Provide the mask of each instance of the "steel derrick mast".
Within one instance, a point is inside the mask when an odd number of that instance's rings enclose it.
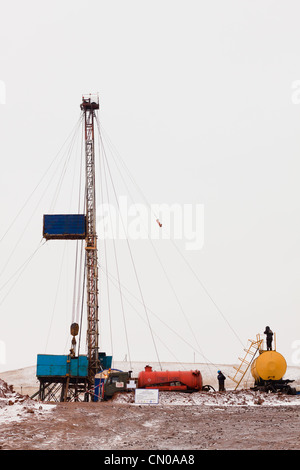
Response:
[[[112,356],[107,356],[105,352],[99,352],[98,283],[98,266],[96,220],[95,159],[94,124],[96,112],[99,108],[99,97],[94,95],[83,95],[80,107],[83,112],[79,121],[83,121],[84,130],[85,162],[85,214],[43,214],[43,237],[47,240],[85,240],[85,276],[84,280],[87,310],[86,314],[87,324],[86,342],[87,346],[87,354],[81,355],[76,353],[76,337],[80,331],[77,317],[79,313],[73,304],[73,321],[70,329],[72,340],[70,352],[66,355],[46,354],[37,354],[37,377],[40,383],[39,391],[32,396],[39,395],[39,399],[43,401],[79,401],[83,398],[86,402],[91,398],[95,401],[99,400],[99,386],[95,384],[95,377],[101,370],[111,368]],[[75,280],[76,280],[77,258],[76,252]],[[75,294],[75,281],[74,283],[74,296]]]
[[[100,370],[99,350],[98,309],[98,265],[97,244],[96,221],[95,173],[95,156],[94,125],[95,111],[99,109],[99,100],[98,96],[89,95],[82,98],[81,108],[84,114],[85,138],[86,183],[86,237],[85,241],[86,259],[86,283],[87,305],[87,338],[88,360],[88,377],[91,385],[94,381],[95,374]]]

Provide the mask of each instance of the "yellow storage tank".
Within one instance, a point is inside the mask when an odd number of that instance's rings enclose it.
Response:
[[[285,373],[287,368],[286,360],[281,354],[276,351],[263,351],[256,360],[255,359],[251,367],[251,372],[254,379],[257,384],[261,379],[265,381],[270,380],[281,380]]]

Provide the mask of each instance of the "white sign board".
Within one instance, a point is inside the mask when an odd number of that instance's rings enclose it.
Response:
[[[127,383],[126,388],[129,389],[136,389],[136,382],[133,380],[131,380]]]
[[[159,390],[157,389],[136,389],[135,392],[135,403],[138,404],[158,404],[159,400]]]

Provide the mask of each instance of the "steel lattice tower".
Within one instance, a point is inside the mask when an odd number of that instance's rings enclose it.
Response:
[[[86,277],[87,299],[87,337],[88,359],[88,376],[90,385],[93,385],[95,374],[100,370],[99,351],[98,339],[99,335],[98,326],[99,322],[98,315],[98,268],[97,245],[96,222],[96,208],[95,185],[95,159],[94,126],[95,111],[99,109],[99,99],[89,95],[88,97],[83,96],[81,105],[84,115],[85,137],[86,175]]]

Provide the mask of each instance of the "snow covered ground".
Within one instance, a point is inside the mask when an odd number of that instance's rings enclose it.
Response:
[[[299,450],[300,395],[265,394],[248,389],[235,390],[227,388],[226,392],[213,391],[188,393],[174,392],[159,392],[158,404],[144,405],[135,403],[135,392],[119,393],[107,402],[77,402],[52,404],[41,403],[13,390],[10,384],[24,389],[31,386],[34,393],[37,388],[34,366],[17,371],[11,371],[0,374],[0,449],[28,450],[33,449],[65,450],[142,449],[152,450],[159,449],[293,449]],[[205,383],[213,384],[214,372],[211,376],[211,369],[203,364],[189,364],[187,369],[197,369],[201,371]],[[299,368],[288,369],[289,377],[299,383]],[[131,364],[134,375],[145,367],[144,363]],[[233,374],[232,366],[219,365],[225,374]],[[126,364],[117,362],[114,366],[123,370],[129,370]],[[163,365],[170,370],[179,369],[173,364]],[[155,364],[151,364],[156,369],[160,370]],[[3,380],[4,376],[8,378],[7,382]]]
[[[14,391],[13,388],[0,378],[0,424],[6,424],[10,422],[23,420],[31,414],[38,416],[50,411],[55,407],[55,405],[40,403],[30,399],[28,396],[24,396]]]
[[[20,421],[28,417],[31,413],[39,416],[43,415],[52,411],[55,405],[43,404],[35,403],[37,404],[16,402],[14,404],[6,405],[2,406],[0,403],[0,425],[15,421]]]
[[[293,395],[269,394],[251,391],[252,390],[237,390],[239,391],[215,392],[197,392],[189,394],[178,392],[168,392],[164,391],[159,393],[159,404],[150,406],[197,406],[219,407],[242,406],[246,407],[251,406],[300,406],[300,395]],[[136,406],[149,406],[149,405],[136,405],[133,391],[132,393],[119,393],[112,401],[117,404],[128,404]]]

